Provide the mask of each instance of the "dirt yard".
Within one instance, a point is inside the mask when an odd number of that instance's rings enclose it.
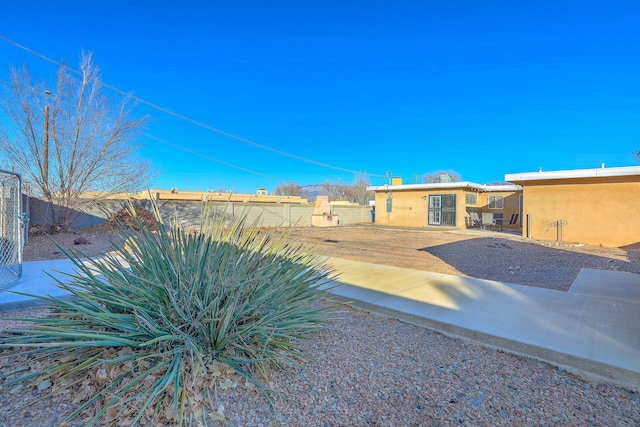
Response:
[[[277,369],[270,376],[270,386],[283,393],[284,398],[271,407],[259,393],[241,385],[221,392],[216,388],[214,408],[225,408],[226,425],[302,426],[313,425],[432,425],[436,426],[591,425],[623,426],[640,425],[639,400],[637,394],[611,385],[586,382],[565,371],[539,361],[484,347],[412,325],[354,310],[348,307],[336,306],[332,312],[332,327],[300,343],[305,359],[303,368],[290,376]],[[293,231],[291,237],[305,246],[313,246],[323,254],[362,261],[562,289],[566,290],[581,267],[640,272],[639,251],[529,241],[510,235],[489,232],[413,231],[365,226],[332,228],[300,228]],[[19,390],[0,387],[0,426],[28,427],[61,425],[62,417],[79,407],[73,393],[44,398],[38,386]],[[87,256],[97,256],[120,244],[117,234],[107,225],[52,236],[61,246],[83,251]],[[25,260],[64,258],[62,251],[47,236],[33,235],[25,249]],[[21,311],[0,313],[0,332],[3,317],[41,317],[49,314],[49,308],[32,307]],[[16,369],[12,349],[0,350],[0,383],[6,373]],[[81,417],[66,425],[72,427],[86,425],[86,418]],[[7,326],[15,320],[5,320]]]
[[[306,227],[293,229],[292,236],[298,243],[315,248],[324,255],[372,263],[494,280],[505,282],[563,290],[568,289],[581,268],[599,269],[640,273],[640,249],[607,248],[577,244],[527,240],[513,234],[488,231],[444,231],[393,229],[370,225],[321,228]],[[59,233],[50,237],[45,235],[31,235],[24,251],[24,261],[65,258],[64,253],[55,245],[54,240],[62,247],[80,251],[90,257],[97,256],[113,249],[111,242],[117,246],[122,242],[112,225],[105,224],[75,231],[71,233]]]

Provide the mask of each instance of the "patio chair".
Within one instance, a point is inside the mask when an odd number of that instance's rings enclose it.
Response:
[[[483,212],[482,215],[482,219],[481,226],[484,231],[488,226],[490,228],[494,226],[495,226],[494,214],[491,212]]]
[[[469,227],[471,228],[477,226],[481,227],[480,226],[482,225],[482,221],[478,213],[473,211],[469,213]]]
[[[513,213],[511,217],[509,223],[506,225],[517,225],[518,223],[519,214],[517,213]]]
[[[495,229],[499,228],[501,232],[502,230],[503,232],[504,218],[504,214],[502,213],[494,213],[493,216],[493,221],[494,227]]]

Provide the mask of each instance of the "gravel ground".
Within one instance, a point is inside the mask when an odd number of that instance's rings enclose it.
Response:
[[[335,321],[332,328],[301,343],[308,360],[300,371],[291,376],[275,371],[270,379],[271,386],[283,394],[272,409],[260,394],[243,386],[238,377],[233,380],[241,385],[225,391],[218,390],[215,406],[223,405],[226,421],[216,424],[228,426],[547,426],[640,426],[640,400],[637,394],[610,385],[590,383],[545,363],[487,348],[394,320],[375,316],[338,305],[333,311]],[[0,393],[0,426],[54,426],[60,423],[62,413],[72,410],[73,405],[62,399],[47,399],[30,408],[23,408],[24,404],[38,397],[38,392]],[[0,376],[8,368],[1,367]]]
[[[245,387],[238,378],[236,388],[217,391],[214,407],[223,406],[226,420],[215,424],[229,426],[552,426],[640,426],[640,399],[638,394],[611,385],[588,382],[543,362],[476,345],[415,326],[357,311],[338,304],[332,311],[334,319],[330,329],[300,343],[306,355],[304,367],[292,376],[279,372],[272,372],[269,385],[283,394],[272,407],[255,391]],[[0,426],[58,426],[63,414],[73,410],[74,405],[63,398],[39,400],[37,389],[12,393],[9,388],[0,387]],[[636,255],[609,251],[599,255],[581,246],[560,249],[549,246],[550,254],[563,251],[563,270],[557,270],[556,282],[573,273],[574,265],[596,261],[611,264],[608,258],[630,270],[637,267]],[[463,265],[465,240],[467,245],[480,244],[467,236],[450,238],[433,236],[439,243],[411,242],[408,234],[401,234],[402,247],[428,248],[427,256],[460,257],[450,267],[460,272]],[[544,268],[544,252],[538,252],[532,262],[526,265],[526,255],[519,255],[531,275]],[[347,232],[335,228],[336,236],[325,234],[306,236],[311,241],[346,239]],[[12,366],[9,351],[0,352],[0,381]],[[517,240],[505,242],[494,239],[481,243],[483,250],[511,250],[500,246],[484,248],[498,243],[513,247]],[[38,315],[46,315],[46,310],[39,308],[11,313],[0,313],[0,317]],[[380,239],[390,238],[391,234],[382,232]],[[572,258],[565,251],[579,254]],[[37,401],[28,408],[24,404]],[[7,326],[0,321],[0,330]],[[549,260],[559,260],[551,254]],[[477,266],[481,272],[487,266]]]
[[[257,392],[247,388],[236,378],[237,387],[224,391],[218,390],[213,407],[223,406],[226,421],[211,425],[240,426],[550,426],[559,425],[582,426],[640,426],[640,400],[636,394],[610,385],[590,383],[545,363],[486,348],[394,320],[374,316],[339,305],[333,311],[335,322],[332,328],[302,343],[310,359],[293,377],[276,371],[270,379],[270,385],[283,394],[284,398],[277,400],[273,409]],[[75,406],[61,398],[43,400],[30,408],[23,405],[39,397],[36,391],[12,393],[4,391],[0,394],[0,426],[58,426],[63,414]],[[0,377],[8,367],[4,366],[0,370]]]
[[[335,257],[447,274],[462,275],[510,283],[567,291],[582,268],[586,268],[640,273],[640,250],[636,248],[611,248],[584,244],[576,242],[533,241],[511,233],[472,230],[466,231],[422,231],[359,226],[355,227],[301,228],[293,232],[299,242],[315,246],[322,252]]]

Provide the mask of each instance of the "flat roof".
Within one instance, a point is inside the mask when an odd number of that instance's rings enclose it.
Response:
[[[391,185],[373,186],[367,187],[367,191],[387,191],[418,190],[460,188],[464,189],[465,188],[483,192],[496,191],[518,191],[523,190],[521,186],[513,184],[498,184],[494,185],[488,184],[479,184],[466,181],[460,182],[434,183],[395,185]]]
[[[505,180],[511,182],[570,179],[582,178],[615,177],[640,175],[640,166],[630,166],[626,167],[620,167],[584,169],[549,171],[530,172],[510,174],[505,174]]]

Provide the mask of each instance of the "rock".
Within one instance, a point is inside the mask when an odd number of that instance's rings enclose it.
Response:
[[[80,236],[73,240],[75,245],[81,245],[88,244],[92,243],[89,240],[82,236]]]
[[[484,407],[484,403],[479,399],[477,399],[472,402],[473,407],[474,406],[481,407]]]
[[[51,381],[47,380],[46,380],[39,382],[37,385],[37,390],[40,391],[44,390],[50,387],[51,385]]]

